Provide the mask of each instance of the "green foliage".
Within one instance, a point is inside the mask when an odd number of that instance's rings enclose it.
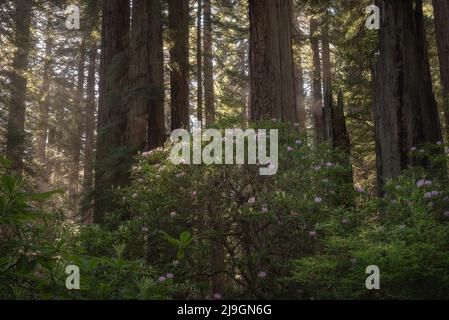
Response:
[[[297,133],[296,129],[276,122],[260,122],[252,127],[276,128],[280,129],[279,158],[279,170],[275,176],[259,176],[257,166],[215,165],[173,165],[168,159],[170,146],[143,155],[133,169],[134,182],[131,188],[122,191],[123,203],[132,214],[131,224],[138,226],[152,226],[145,231],[148,242],[149,256],[158,268],[167,268],[175,260],[182,260],[178,273],[192,285],[189,294],[193,297],[207,297],[211,291],[211,280],[217,274],[224,274],[228,284],[222,287],[224,297],[255,298],[340,298],[382,299],[387,298],[441,298],[448,294],[447,267],[449,263],[447,213],[449,191],[443,178],[429,182],[425,180],[428,173],[422,169],[412,168],[386,186],[386,194],[382,199],[361,186],[353,187],[347,156],[324,145],[312,149]],[[366,270],[367,265],[378,265],[381,271],[381,291],[365,289]],[[418,156],[432,157],[433,162],[445,161],[448,157],[434,154],[435,146],[422,146],[423,151],[417,150]],[[189,245],[187,260],[182,257],[183,238]],[[197,240],[189,241],[193,235]]]
[[[279,172],[273,176],[259,176],[258,165],[174,165],[167,159],[171,145],[142,156],[133,169],[134,182],[131,188],[123,190],[124,204],[132,214],[132,224],[139,226],[151,226],[147,232],[149,255],[156,265],[163,268],[171,264],[173,260],[182,260],[183,276],[193,284],[191,295],[195,297],[207,297],[211,289],[211,280],[218,274],[223,274],[233,284],[220,293],[226,296],[257,297],[281,297],[294,294],[292,286],[279,280],[289,273],[289,261],[313,251],[317,244],[308,234],[317,228],[327,215],[346,206],[352,206],[354,192],[351,180],[346,178],[350,172],[345,155],[338,152],[330,152],[326,144],[315,150],[297,133],[296,128],[277,122],[265,121],[252,125],[253,128],[277,128],[279,132]],[[189,247],[187,259],[183,259],[185,244]],[[179,240],[171,235],[179,235]]]
[[[449,191],[445,177],[438,180],[426,180],[426,171],[416,168],[410,168],[403,175],[387,183],[385,197],[380,199],[370,197],[365,193],[361,193],[357,198],[358,205],[356,209],[349,212],[336,212],[323,223],[323,231],[320,240],[320,249],[307,257],[296,259],[292,262],[293,271],[288,280],[297,283],[302,297],[320,299],[443,299],[449,295],[449,246],[449,220],[448,201]],[[370,265],[377,265],[380,269],[381,290],[366,290],[365,285],[365,268]],[[351,216],[348,225],[342,225],[342,218]]]
[[[86,227],[77,232],[74,226],[56,213],[49,213],[44,210],[46,200],[59,191],[36,193],[25,192],[26,184],[23,179],[9,171],[9,161],[0,157],[0,250],[2,254],[0,258],[0,297],[4,299],[168,299],[179,291],[179,287],[172,278],[159,282],[156,270],[140,259],[124,259],[127,243],[118,241],[114,233],[95,226]],[[68,290],[65,286],[67,275],[64,268],[71,264],[77,265],[80,269],[80,290]],[[115,255],[101,256],[96,251],[96,256],[86,255],[85,242],[88,248],[100,248],[107,245],[114,250]],[[187,233],[181,236],[182,248],[185,249],[191,239]],[[94,247],[92,238],[100,235],[105,237],[94,239],[101,242]]]

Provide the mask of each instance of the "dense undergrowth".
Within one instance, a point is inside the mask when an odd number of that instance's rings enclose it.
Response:
[[[399,178],[387,183],[383,197],[379,197],[364,184],[354,186],[351,176],[351,167],[344,152],[331,151],[326,144],[313,149],[305,137],[298,136],[296,128],[276,123],[258,123],[260,127],[274,127],[279,129],[279,170],[275,176],[260,176],[257,165],[174,165],[168,159],[170,146],[140,155],[132,170],[132,184],[129,188],[116,190],[110,194],[117,204],[117,210],[108,214],[103,225],[79,225],[64,217],[64,213],[49,207],[52,194],[33,194],[26,191],[27,187],[22,180],[10,173],[6,159],[1,161],[0,198],[0,297],[10,299],[170,299],[176,298],[225,299],[257,298],[336,299],[447,298],[449,293],[449,188],[445,177],[431,180],[424,169],[410,168]],[[68,290],[65,286],[66,277],[65,268],[69,263],[80,267],[81,290]],[[365,286],[365,268],[376,264],[380,270],[380,290],[367,290]],[[417,146],[416,157],[430,155],[435,146]],[[440,154],[434,161],[447,161]]]

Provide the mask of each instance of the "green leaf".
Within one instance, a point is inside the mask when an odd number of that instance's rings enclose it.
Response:
[[[182,244],[188,244],[190,242],[191,236],[190,232],[186,231],[185,231],[180,234],[180,240]]]
[[[0,166],[1,166],[7,169],[11,168],[12,162],[9,160],[0,156]]]
[[[181,242],[170,235],[163,231],[160,232],[163,234],[165,239],[171,244],[176,247],[179,247],[180,243]]]

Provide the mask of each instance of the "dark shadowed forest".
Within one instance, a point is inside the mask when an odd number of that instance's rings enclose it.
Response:
[[[0,0],[0,298],[35,300],[58,299],[168,299],[449,299],[449,0]]]

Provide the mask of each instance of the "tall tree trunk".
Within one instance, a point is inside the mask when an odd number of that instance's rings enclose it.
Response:
[[[150,112],[148,118],[148,149],[150,150],[164,145],[166,139],[166,135],[164,103],[164,70],[163,45],[162,22],[161,14],[162,15],[161,0],[152,0],[150,8],[150,37],[149,41],[153,44],[150,48],[151,79],[155,94],[150,101]]]
[[[170,75],[171,91],[171,129],[185,128],[189,128],[189,88],[188,81],[189,65],[188,61],[189,51],[189,0],[168,0],[169,12],[169,25],[171,41],[170,56],[170,63],[171,71]]]
[[[95,95],[96,75],[96,70],[97,48],[96,44],[93,44],[89,52],[89,61],[87,81],[86,92],[86,100],[84,116],[85,139],[84,158],[84,183],[83,181],[84,190],[88,190],[92,188],[93,184],[94,147],[94,143],[95,135],[94,137],[95,123],[96,99]]]
[[[36,155],[39,162],[40,170],[40,191],[46,191],[48,184],[48,176],[46,176],[46,154],[49,120],[50,96],[50,91],[53,57],[52,58],[54,41],[52,33],[52,23],[49,17],[47,24],[45,47],[45,57],[43,73],[43,80],[41,90],[41,95],[39,103],[39,115],[37,132],[36,143]]]
[[[196,54],[197,72],[197,119],[202,126],[203,120],[203,86],[202,53],[203,55],[202,48],[202,0],[197,0],[197,50]]]
[[[51,177],[51,183],[54,185],[59,183],[63,177],[62,167],[63,149],[63,144],[61,143],[63,140],[65,130],[66,130],[65,126],[64,102],[70,98],[67,93],[69,90],[62,84],[58,84],[56,90],[55,96],[61,97],[52,106],[52,111],[54,118],[54,122],[50,128],[48,146],[51,151],[48,156],[49,160],[46,162],[52,162],[48,164],[48,176]]]
[[[440,68],[440,73],[443,95],[443,103],[445,119],[445,127],[447,139],[449,140],[449,2],[446,0],[433,0],[434,13],[435,19],[435,26],[439,60]]]
[[[332,138],[333,148],[337,149],[345,153],[345,157],[342,160],[345,167],[351,168],[344,176],[345,182],[352,184],[353,182],[353,173],[351,159],[351,148],[349,135],[347,131],[346,122],[344,112],[344,99],[343,94],[341,88],[338,93],[336,106],[332,110],[332,131],[333,129]],[[347,205],[354,206],[354,199],[350,196],[348,197],[342,197],[341,202],[342,205]]]
[[[163,74],[163,58],[161,16],[160,0],[138,0],[133,3],[133,20],[131,34],[131,55],[129,73],[129,81],[131,90],[130,97],[128,101],[128,143],[135,151],[153,149],[162,145],[165,141],[165,126],[163,98],[164,93]]]
[[[423,22],[422,1],[416,0],[415,4],[410,1],[390,1],[385,0],[376,2],[381,6],[382,23],[380,34],[380,54],[377,65],[374,98],[376,134],[377,168],[379,191],[382,192],[382,187],[389,178],[396,178],[407,165],[417,165],[429,168],[429,160],[425,157],[416,157],[410,152],[411,148],[426,143],[435,143],[442,139],[438,110],[432,89]],[[430,168],[436,177],[444,175],[442,165]],[[443,151],[439,147],[437,152]]]
[[[350,145],[349,134],[348,136],[344,112],[344,100],[342,90],[341,92],[341,88],[338,93],[337,102],[336,106],[332,110],[332,118],[333,140],[333,147],[335,148],[344,150],[349,156],[350,152]]]
[[[204,0],[204,82],[206,125],[212,124],[215,120],[215,102],[214,87],[213,66],[213,62],[212,21],[211,4],[211,0]]]
[[[129,43],[129,32],[130,18],[129,14],[130,6],[129,0],[105,0],[103,4],[102,33],[102,46],[100,73],[100,94],[98,120],[97,152],[96,156],[95,169],[96,196],[94,210],[94,223],[101,223],[106,212],[114,207],[110,197],[110,189],[127,183],[127,170],[129,166],[129,154],[126,149],[125,143],[126,127],[126,106],[123,101],[126,94],[122,91],[126,84],[128,64],[127,52]]]
[[[332,112],[333,108],[332,85],[331,60],[330,52],[329,33],[329,26],[328,22],[324,22],[321,27],[322,56],[323,74],[324,98],[324,106],[323,110],[324,114],[324,138],[332,141],[333,137],[332,135],[333,131],[332,126]]]
[[[291,1],[273,0],[249,0],[250,31],[250,120],[254,120],[274,118],[292,122],[296,122],[296,109],[294,83],[294,74],[292,48],[291,44],[292,38],[291,21],[292,5]]]
[[[313,63],[312,86],[312,103],[311,107],[313,116],[315,131],[315,140],[317,144],[323,141],[325,129],[324,128],[323,110],[322,99],[321,74],[321,64],[319,44],[319,36],[317,33],[319,28],[319,24],[316,19],[312,18],[310,21],[310,40],[313,57]]]
[[[306,118],[305,103],[304,80],[301,58],[300,59],[298,64],[294,66],[295,84],[296,106],[297,120],[299,125],[299,129],[301,133],[306,133]]]
[[[297,53],[297,64],[294,65],[295,88],[296,104],[296,115],[299,126],[300,133],[306,133],[306,110],[305,99],[306,97],[304,87],[304,78],[302,62],[302,57],[300,53]],[[295,41],[299,44],[301,44],[302,38],[302,32],[297,20],[292,14],[292,36]]]
[[[14,45],[16,49],[14,56],[12,65],[10,91],[9,117],[8,119],[6,156],[12,161],[12,169],[21,175],[23,167],[25,116],[25,104],[27,88],[27,79],[26,75],[28,68],[31,34],[30,28],[31,26],[31,11],[33,4],[33,0],[17,0],[15,3],[15,11],[14,18],[15,30]]]
[[[71,157],[72,157],[69,182],[69,193],[72,198],[77,196],[78,192],[78,187],[80,166],[81,140],[83,131],[82,112],[84,104],[84,92],[85,70],[85,60],[86,52],[85,41],[83,38],[80,48],[78,66],[78,76],[74,109],[72,113],[72,120],[71,149],[72,147]]]

